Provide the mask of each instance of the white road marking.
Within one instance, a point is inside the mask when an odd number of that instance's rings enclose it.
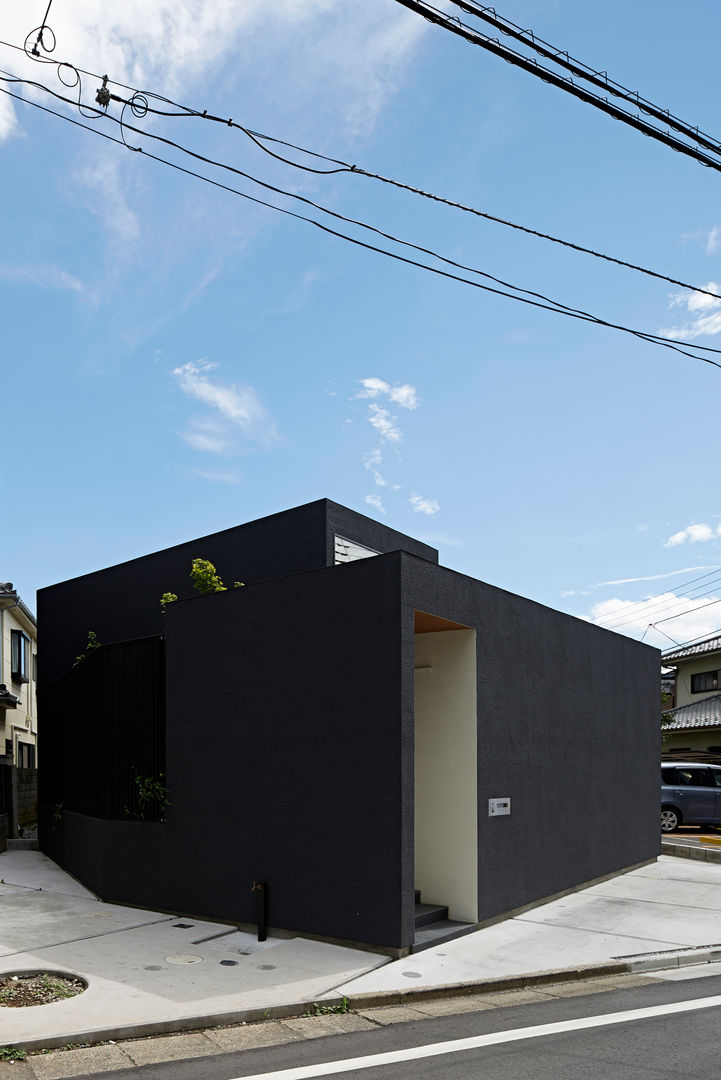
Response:
[[[414,1047],[356,1058],[345,1059],[242,1077],[236,1080],[303,1080],[387,1065],[424,1058],[468,1051],[478,1048],[575,1031],[712,1008],[721,1006],[721,995],[704,998],[558,1022],[490,1033],[483,1035]]]

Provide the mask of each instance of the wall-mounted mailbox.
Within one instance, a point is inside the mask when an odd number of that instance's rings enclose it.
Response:
[[[510,815],[511,811],[511,802],[510,797],[505,797],[501,798],[492,798],[488,800],[488,816],[497,816]]]

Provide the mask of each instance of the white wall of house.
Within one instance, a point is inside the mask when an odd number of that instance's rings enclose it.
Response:
[[[677,707],[694,703],[717,694],[721,693],[721,650],[711,653],[707,653],[678,662],[676,666],[676,676],[675,703]],[[692,676],[707,672],[717,672],[717,688],[699,692],[691,692]]]
[[[0,709],[0,754],[12,753],[12,765],[22,765],[32,756],[37,766],[37,714],[36,681],[37,631],[34,621],[28,617],[22,607],[11,601],[0,599],[0,683],[4,683],[8,690],[20,699],[16,708]],[[29,640],[27,647],[27,683],[13,678],[12,665],[12,634],[13,630],[22,632]],[[23,747],[33,747],[32,755]]]

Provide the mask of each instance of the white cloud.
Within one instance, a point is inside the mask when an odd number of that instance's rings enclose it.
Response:
[[[382,499],[378,494],[367,494],[364,499],[365,503],[373,507],[382,514],[386,514]]]
[[[672,640],[680,643],[710,635],[716,631],[721,623],[721,600],[715,596],[694,599],[670,592],[649,598],[643,602],[626,601],[615,597],[594,605],[587,620],[600,624],[619,633],[634,637],[644,636],[644,642],[663,649],[672,647]],[[659,630],[650,628],[655,622],[659,624]]]
[[[65,289],[82,294],[86,294],[85,286],[78,278],[66,271],[53,265],[20,265],[16,266],[0,265],[0,280],[13,281],[24,281],[44,287]]]
[[[176,378],[181,389],[186,395],[213,409],[217,409],[221,415],[233,424],[239,426],[247,437],[257,442],[266,443],[276,439],[275,423],[260,402],[254,389],[247,386],[226,386],[209,378],[208,373],[217,368],[217,364],[204,361],[190,361],[180,367],[173,369],[172,373]]]
[[[278,438],[274,420],[260,402],[253,388],[246,386],[226,385],[209,376],[219,365],[205,361],[191,361],[171,371],[183,393],[207,407],[208,413],[191,418],[185,431],[180,433],[180,437],[196,450],[221,455],[227,455],[238,451],[238,429],[248,439],[262,446],[268,446]]]
[[[376,466],[381,465],[383,460],[380,448],[375,448],[367,452],[364,456],[364,464],[366,469],[371,470]]]
[[[54,56],[78,67],[108,73],[112,79],[186,100],[203,78],[220,79],[225,62],[261,81],[265,96],[286,96],[293,87],[293,105],[305,115],[311,101],[353,135],[370,131],[387,99],[398,87],[406,65],[428,25],[411,12],[390,8],[381,0],[367,0],[351,7],[339,0],[248,0],[238,3],[225,0],[130,0],[100,9],[95,0],[67,0],[51,9],[48,21],[58,40]],[[46,4],[28,0],[7,6],[3,13],[3,38],[20,45],[33,26],[41,22]],[[54,79],[54,71],[14,53],[5,65],[40,82]],[[7,138],[15,124],[13,108],[5,97],[0,115],[0,138]],[[95,81],[83,79],[86,101],[94,99]]]
[[[382,395],[388,397],[392,402],[410,410],[416,409],[421,403],[415,388],[409,384],[398,384],[392,386],[380,378],[371,377],[359,380],[363,389],[359,390],[355,397],[362,398],[376,398]]]
[[[714,568],[708,565],[699,565],[659,574],[634,577],[623,579],[615,579],[598,583],[593,587],[596,588],[600,587],[659,580],[671,576],[676,576],[700,570],[706,570]],[[564,595],[571,595],[569,593]]]
[[[703,523],[698,524],[691,524],[687,528],[680,530],[674,534],[665,541],[664,546],[668,548],[677,546],[686,542],[696,543],[697,542],[705,542],[716,536],[721,536],[721,526],[713,527]]]
[[[413,493],[408,500],[413,507],[414,513],[422,513],[431,516],[435,515],[440,509],[439,503],[434,499],[427,499],[422,497],[415,493]]]
[[[369,405],[369,414],[368,418],[370,423],[375,429],[383,441],[394,443],[401,441],[402,435],[400,429],[397,425],[396,418],[390,414],[388,410],[375,404]]]
[[[682,241],[697,241],[704,246],[705,251],[707,255],[712,255],[716,253],[721,245],[721,230],[718,225],[713,225],[710,230],[699,230],[683,233],[681,237]]]
[[[194,475],[207,480],[213,483],[219,483],[235,485],[241,481],[241,476],[232,472],[220,470],[206,469],[192,469]]]
[[[663,336],[674,338],[694,338],[706,335],[712,335],[721,332],[721,298],[717,300],[703,292],[694,291],[671,294],[669,307],[685,307],[689,314],[694,317],[682,326],[661,328],[660,332]],[[710,281],[701,287],[708,292],[719,294],[719,287],[716,282]]]

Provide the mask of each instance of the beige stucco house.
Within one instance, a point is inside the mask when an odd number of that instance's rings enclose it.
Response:
[[[721,634],[703,641],[667,652],[662,657],[663,668],[675,669],[674,708],[668,710],[671,720],[664,728],[664,753],[680,756],[687,752],[721,758]]]
[[[0,762],[20,768],[37,768],[37,707],[36,694],[37,626],[35,617],[21,599],[11,583],[0,583]]]

